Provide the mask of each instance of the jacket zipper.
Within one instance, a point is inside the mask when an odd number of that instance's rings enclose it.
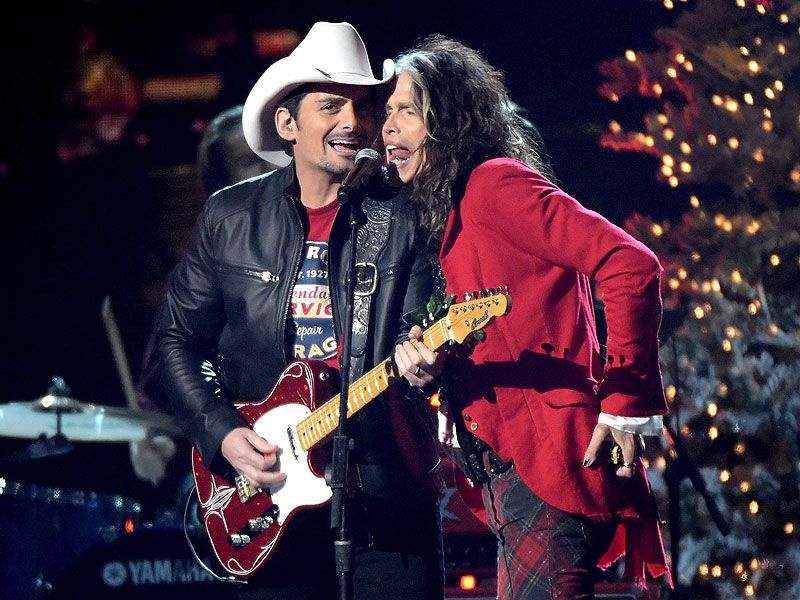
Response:
[[[243,275],[260,280],[266,283],[275,283],[279,281],[280,277],[267,270],[260,271],[255,269],[251,269],[246,267],[236,267],[229,265],[219,265],[217,270]]]
[[[284,349],[284,364],[287,360],[286,345],[286,327],[288,319],[288,312],[289,304],[294,285],[292,280],[288,287],[288,292],[285,296],[283,304],[281,326],[280,330]],[[288,194],[284,194],[284,199],[289,200],[292,215],[298,230],[303,232],[303,226],[292,198]],[[295,259],[293,263],[293,268],[290,272],[296,279],[302,257],[303,242],[301,242],[295,253]]]

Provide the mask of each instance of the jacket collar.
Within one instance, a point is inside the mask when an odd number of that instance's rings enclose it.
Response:
[[[292,198],[293,193],[296,188],[296,174],[294,166],[294,162],[293,160],[286,166],[278,169],[273,176],[278,178],[278,187],[284,192]]]

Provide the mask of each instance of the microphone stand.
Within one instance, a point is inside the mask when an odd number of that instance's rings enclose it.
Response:
[[[338,200],[341,206],[349,208],[350,244],[348,259],[346,302],[342,346],[340,357],[340,398],[338,427],[332,442],[332,453],[329,485],[332,489],[331,518],[331,530],[337,530],[334,542],[335,564],[340,600],[349,600],[353,597],[352,568],[352,542],[348,521],[346,486],[349,452],[352,448],[352,440],[348,434],[347,412],[349,393],[349,377],[351,361],[353,315],[356,284],[356,275],[355,271],[359,205],[362,193],[350,186],[343,185],[338,192]]]

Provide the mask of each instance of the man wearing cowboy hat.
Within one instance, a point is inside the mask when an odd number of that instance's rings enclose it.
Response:
[[[393,63],[384,64],[385,78],[374,79],[364,43],[351,24],[317,22],[291,54],[270,66],[253,87],[245,103],[242,120],[246,141],[256,154],[282,168],[220,190],[210,198],[199,219],[188,248],[170,280],[160,325],[158,354],[168,394],[186,435],[211,470],[232,473],[231,467],[257,487],[267,487],[285,480],[278,459],[282,450],[248,427],[230,400],[267,398],[286,364],[294,358],[315,359],[337,366],[346,299],[345,273],[349,248],[348,210],[338,210],[337,193],[359,150],[370,145],[377,135],[375,91],[393,77]],[[442,598],[443,572],[438,496],[441,490],[435,429],[418,389],[430,383],[441,367],[434,354],[400,341],[419,334],[401,317],[425,304],[431,293],[431,263],[411,205],[405,197],[363,201],[366,215],[357,251],[375,266],[355,304],[351,381],[394,352],[407,378],[354,416],[350,430],[356,442],[349,461],[357,486],[348,505],[354,546],[354,589],[356,598]],[[286,528],[270,558],[240,591],[240,598],[335,598],[336,583],[328,509],[311,512],[305,522]],[[204,378],[200,367],[207,359],[216,365],[216,381]]]

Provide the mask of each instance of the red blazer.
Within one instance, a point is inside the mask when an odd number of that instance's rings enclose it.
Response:
[[[538,497],[564,511],[602,520],[617,515],[633,526],[655,522],[655,509],[642,465],[633,480],[618,478],[609,464],[591,470],[582,466],[583,455],[600,411],[619,416],[649,416],[667,413],[658,360],[658,333],[662,311],[659,283],[662,268],[652,251],[598,214],[587,209],[533,169],[516,159],[491,159],[472,171],[463,197],[449,216],[440,256],[448,291],[457,294],[508,285],[513,308],[486,328],[486,339],[476,345],[470,356],[457,359],[453,367],[464,408],[461,414],[467,427],[489,444],[505,460],[513,459],[522,478]],[[604,302],[607,330],[607,365],[603,368],[596,332],[590,280],[595,282]],[[664,562],[659,534],[658,547],[648,563]]]

